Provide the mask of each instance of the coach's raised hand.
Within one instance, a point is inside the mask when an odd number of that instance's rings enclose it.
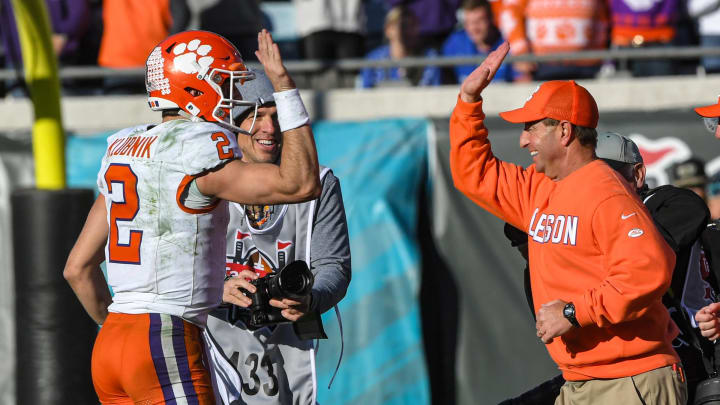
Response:
[[[463,82],[461,86],[460,97],[465,102],[478,102],[481,98],[481,93],[486,86],[490,83],[503,61],[509,51],[509,44],[505,42],[486,57],[482,64],[475,69]]]

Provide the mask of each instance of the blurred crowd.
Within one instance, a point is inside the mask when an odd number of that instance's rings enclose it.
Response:
[[[711,176],[706,175],[706,162],[697,157],[692,157],[688,159],[674,164],[669,168],[669,179],[672,185],[677,187],[686,188],[692,191],[705,200],[710,211],[711,220],[720,219],[720,170]]]
[[[62,66],[89,65],[120,69],[142,68],[153,46],[170,34],[188,29],[210,30],[223,35],[236,45],[246,60],[253,62],[257,31],[265,27],[272,32],[292,27],[294,38],[279,40],[285,55],[297,59],[328,60],[366,58],[370,60],[399,59],[410,57],[453,57],[486,55],[504,41],[509,41],[512,55],[557,53],[587,50],[657,48],[699,45],[705,47],[720,46],[720,0],[348,0],[338,1],[316,0],[241,0],[45,0],[54,33],[52,44]],[[617,67],[615,61],[583,60],[538,63],[518,62],[503,67],[495,80],[518,81],[591,78],[621,69],[635,76],[695,74],[699,67],[708,73],[720,72],[720,57],[704,57],[699,60],[639,59]],[[340,85],[366,88],[379,86],[452,84],[461,82],[474,65],[448,68],[430,66],[415,68],[365,68]],[[0,0],[0,61],[5,68],[18,69],[22,64],[11,0]],[[109,79],[63,83],[64,92],[107,94],[144,92],[143,82],[135,76],[119,76]],[[264,11],[270,3],[292,7],[292,21],[284,21],[279,15],[271,16]],[[0,94],[22,95],[22,80],[7,80],[0,84]]]

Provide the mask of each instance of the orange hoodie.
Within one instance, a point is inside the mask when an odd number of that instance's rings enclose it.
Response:
[[[675,256],[657,230],[647,210],[627,183],[612,169],[600,160],[594,160],[558,182],[552,180],[531,166],[527,169],[500,160],[493,156],[483,122],[482,102],[466,103],[459,99],[450,120],[450,164],[455,186],[476,203],[503,220],[528,233],[531,283],[535,312],[543,304],[556,299],[574,303],[580,328],[574,328],[547,345],[549,353],[562,371],[566,380],[582,380],[630,376],[680,362],[670,342],[679,333],[660,299],[670,285]]]

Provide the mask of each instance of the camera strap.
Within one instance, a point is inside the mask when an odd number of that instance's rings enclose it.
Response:
[[[329,390],[339,370],[341,362],[343,357],[344,349],[344,334],[341,316],[337,305],[335,305],[334,308],[338,323],[340,334],[341,344],[340,353],[336,367],[328,385]],[[319,352],[320,341],[316,340],[315,350],[317,355],[318,350]]]
[[[338,322],[340,334],[341,342],[341,348],[340,353],[336,367],[336,368],[330,381],[328,387],[329,390],[336,376],[340,366],[344,351],[344,335],[342,321],[339,310],[337,305],[335,305],[334,308]]]

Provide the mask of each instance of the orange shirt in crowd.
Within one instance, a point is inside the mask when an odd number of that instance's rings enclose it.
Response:
[[[493,16],[493,23],[496,27],[500,27],[500,16],[502,12],[503,4],[503,0],[489,0],[490,5]]]
[[[608,25],[608,9],[605,0],[503,0],[499,26],[504,36],[508,41],[513,54],[524,54],[530,52],[537,54],[544,54],[606,48]]]
[[[128,68],[143,67],[149,54],[155,46],[168,36],[172,21],[169,5],[169,0],[103,0],[103,33],[98,60],[100,66],[112,68]]]
[[[557,299],[574,303],[580,328],[575,328],[546,345],[550,354],[568,380],[582,380],[627,377],[680,362],[670,343],[678,332],[660,298],[670,285],[675,256],[657,230],[648,212],[629,185],[612,169],[600,160],[592,161],[561,180],[555,181],[536,171],[534,164],[527,169],[497,159],[492,153],[483,121],[482,102],[466,103],[459,99],[450,121],[450,164],[455,186],[479,205],[503,220],[528,233],[531,282],[535,311],[543,304]]]

